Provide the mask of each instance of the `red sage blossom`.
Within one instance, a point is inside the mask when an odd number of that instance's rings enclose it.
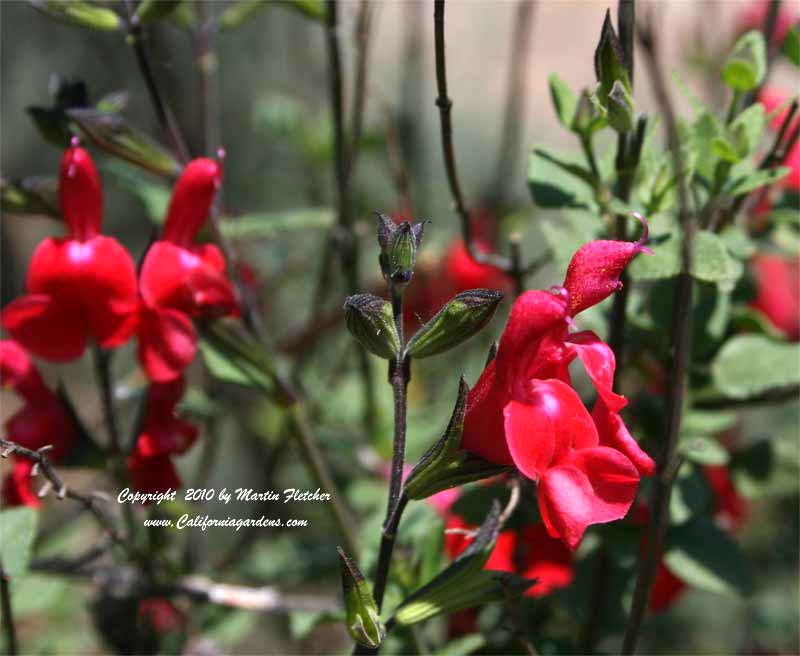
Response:
[[[237,315],[239,311],[236,296],[225,273],[226,267],[224,256],[215,245],[193,243],[206,219],[222,179],[222,168],[217,161],[199,157],[188,164],[176,185],[170,203],[161,239],[150,247],[143,262],[140,275],[141,307],[139,329],[139,358],[150,380],[164,382],[178,378],[193,359],[196,351],[196,334],[191,319]]]
[[[591,331],[569,333],[573,316],[604,299],[621,286],[618,276],[636,254],[645,250],[646,224],[644,237],[640,242],[596,241],[586,244],[573,255],[563,286],[551,291],[527,291],[514,304],[495,359],[487,367],[468,396],[462,446],[491,461],[512,466],[537,483],[539,509],[549,535],[562,539],[570,549],[576,549],[588,525],[618,520],[626,515],[635,497],[640,475],[652,475],[655,465],[630,434],[618,413],[628,402],[613,390],[615,359],[612,350]],[[572,385],[568,367],[576,357],[581,360],[599,396],[590,415]]]
[[[23,399],[24,406],[5,422],[5,432],[8,439],[33,451],[50,444],[53,448],[48,453],[49,459],[56,462],[70,450],[77,438],[76,426],[61,399],[46,385],[28,355],[17,342],[10,340],[0,340],[0,376],[3,386],[11,389]],[[25,505],[37,507],[41,504],[32,488],[31,471],[33,464],[29,459],[15,456],[12,471],[3,482],[2,492],[3,502],[8,505]]]
[[[134,263],[125,248],[114,239],[100,234],[102,214],[102,192],[99,175],[88,152],[79,147],[76,138],[62,158],[59,188],[60,207],[68,229],[68,237],[46,239],[40,243],[33,254],[26,281],[27,294],[11,302],[2,312],[2,325],[25,349],[44,359],[61,362],[76,359],[82,355],[90,339],[104,348],[115,348],[127,341],[136,328],[137,288]]]

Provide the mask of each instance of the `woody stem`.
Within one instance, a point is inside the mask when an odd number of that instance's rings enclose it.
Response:
[[[677,192],[680,224],[684,234],[681,249],[681,270],[675,294],[674,307],[689,308],[685,312],[675,312],[671,331],[672,343],[672,361],[667,402],[666,430],[663,455],[658,461],[655,481],[650,506],[651,517],[646,550],[639,565],[637,579],[621,653],[634,654],[657,570],[669,516],[669,502],[674,481],[680,462],[677,451],[678,438],[681,425],[687,373],[691,349],[692,319],[691,304],[693,281],[691,274],[693,243],[696,230],[696,220],[689,209],[684,168],[674,110],[667,90],[654,39],[656,32],[651,23],[640,27],[638,33],[658,103],[662,112],[677,181]]]
[[[2,613],[3,624],[5,628],[6,642],[7,653],[11,656],[15,656],[18,650],[15,626],[12,611],[9,580],[0,564],[0,609]]]

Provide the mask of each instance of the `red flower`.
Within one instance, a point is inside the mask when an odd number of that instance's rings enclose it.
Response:
[[[28,355],[17,342],[10,340],[0,340],[0,376],[3,386],[14,390],[24,401],[23,407],[7,420],[5,425],[7,438],[29,449],[36,450],[46,445],[53,445],[47,456],[57,462],[71,448],[77,437],[75,426],[67,410],[58,396],[47,387]],[[24,458],[15,459],[13,468],[3,485],[3,498],[10,505],[41,505],[32,490],[30,476],[32,463]]]
[[[102,193],[99,176],[89,154],[74,142],[62,159],[59,190],[61,210],[68,227],[68,238],[47,238],[35,249],[27,276],[27,294],[13,301],[2,311],[2,324],[28,351],[42,358],[54,361],[70,361],[80,356],[91,338],[104,348],[112,348],[123,344],[135,330],[137,301],[137,290],[134,264],[128,252],[114,239],[99,234],[102,214]]]
[[[138,620],[147,628],[157,634],[162,634],[180,630],[185,625],[185,617],[168,599],[154,597],[143,599],[139,602],[138,611]]]
[[[31,472],[34,463],[28,459],[15,457],[13,463],[12,471],[7,475],[3,481],[2,488],[2,497],[3,505],[8,507],[24,505],[36,508],[41,507],[41,501],[33,490]]]
[[[182,485],[170,457],[174,454],[182,454],[193,444],[197,437],[198,431],[196,427],[176,416],[176,406],[184,391],[184,381],[180,378],[168,383],[155,383],[150,385],[147,392],[147,404],[145,417],[133,453],[128,460],[128,466],[134,488],[141,492],[161,492],[171,488],[176,489]]]
[[[12,340],[0,340],[0,374],[4,386],[11,388],[25,401],[24,406],[5,423],[8,439],[34,451],[48,444],[54,447],[49,452],[49,459],[57,461],[70,449],[76,438],[76,429],[71,417],[58,396],[46,386],[37,370],[28,356],[18,343]]]
[[[800,340],[800,258],[789,258],[774,254],[760,253],[752,258],[751,264],[757,287],[757,294],[751,305],[760,311],[779,329],[794,341]]]
[[[135,451],[127,460],[128,470],[133,488],[137,491],[144,493],[154,493],[165,492],[170,489],[177,489],[181,487],[181,482],[173,463],[168,455],[158,455],[150,457],[145,457]]]
[[[187,165],[173,192],[161,240],[153,244],[145,256],[140,275],[142,303],[139,332],[139,357],[148,376],[153,381],[164,382],[178,378],[194,357],[196,349],[196,335],[190,318],[238,315],[238,305],[233,289],[225,274],[225,260],[219,249],[211,244],[195,244],[194,239],[205,221],[222,178],[221,164],[209,159],[195,159]]]
[[[532,524],[522,527],[519,531],[513,529],[502,531],[484,568],[488,570],[510,572],[529,579],[535,578],[539,581],[526,591],[525,595],[531,597],[543,597],[558,589],[568,586],[573,578],[572,554],[560,541],[549,536],[545,527],[540,524]],[[454,558],[466,549],[473,538],[460,533],[447,533],[445,537],[445,551],[449,557]],[[447,522],[447,529],[471,530],[477,528],[468,525],[460,516],[452,515]]]
[[[194,425],[177,417],[175,412],[177,404],[184,392],[184,380],[178,379],[167,383],[156,383],[149,386],[147,394],[147,408],[141,431],[138,437],[135,448],[136,453],[145,459],[160,455],[182,454],[196,441],[198,430]]]
[[[587,526],[624,518],[634,499],[640,476],[653,474],[655,464],[631,437],[618,414],[628,401],[612,391],[615,362],[613,351],[592,332],[568,333],[573,315],[603,300],[620,286],[619,275],[630,260],[645,247],[642,242],[594,241],[580,248],[569,265],[564,284],[557,294],[532,290],[521,295],[514,304],[494,361],[486,368],[469,395],[461,446],[491,461],[514,466],[529,478],[537,481],[540,513],[550,536],[562,539],[572,550],[577,547]],[[581,360],[599,395],[591,416],[572,387],[568,366],[576,357]]]
[[[734,532],[741,528],[748,518],[750,513],[750,506],[747,500],[739,495],[732,482],[729,469],[722,465],[708,465],[703,468],[706,479],[713,493],[715,504],[714,511],[716,519],[729,530]]]

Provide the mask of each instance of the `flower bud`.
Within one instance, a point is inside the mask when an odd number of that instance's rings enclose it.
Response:
[[[500,291],[484,289],[476,289],[460,293],[452,299],[412,337],[408,344],[407,353],[416,358],[425,358],[448,350],[464,342],[481,330],[492,318],[503,295]]]
[[[375,355],[387,359],[395,359],[401,349],[390,302],[371,294],[358,294],[348,298],[344,304],[346,322],[348,329],[364,348]]]
[[[628,73],[624,63],[624,58],[622,46],[613,28],[610,17],[611,12],[607,11],[601,32],[600,40],[595,52],[595,71],[599,86],[597,93],[598,99],[603,106],[607,105],[609,96],[616,81],[620,81],[630,94],[631,87]]]
[[[633,99],[631,95],[620,81],[616,79],[608,96],[607,109],[607,116],[608,122],[614,130],[621,133],[627,132],[633,129],[635,113]]]
[[[353,639],[360,645],[374,649],[380,645],[385,635],[385,628],[380,619],[378,609],[365,578],[354,561],[347,556],[341,548],[337,547],[340,560],[341,577],[346,611],[346,622],[348,631]]]
[[[88,152],[80,147],[77,139],[73,138],[71,145],[65,152],[61,164],[59,187],[59,199],[61,210],[72,238],[81,241],[90,239],[99,233],[101,224],[103,199],[100,178],[94,163]]]
[[[587,243],[576,252],[568,267],[563,286],[568,293],[569,303],[568,314],[574,316],[583,310],[600,302],[621,287],[620,274],[638,252],[654,253],[645,244],[649,235],[647,223],[640,214],[631,213],[643,223],[643,236],[638,242],[598,240]]]
[[[394,223],[390,217],[378,213],[379,220],[378,229],[378,239],[381,250],[380,263],[383,275],[388,282],[398,285],[406,285],[411,279],[415,263],[417,251],[420,247],[425,223],[412,223],[405,221],[398,225]]]

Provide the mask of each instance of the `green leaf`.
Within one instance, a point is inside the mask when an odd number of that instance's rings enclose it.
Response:
[[[145,134],[129,125],[125,119],[118,114],[101,112],[95,109],[71,109],[66,112],[71,121],[75,123],[87,140],[105,152],[139,166],[152,173],[169,177],[176,177],[182,168],[170,152],[152,140]]]
[[[692,520],[670,531],[667,537],[664,559],[665,564],[674,574],[692,587],[722,594],[747,595],[752,592],[754,585],[749,564],[736,542],[725,532],[707,518]]]
[[[727,397],[737,399],[745,399],[773,389],[800,383],[800,344],[779,342],[760,335],[740,335],[732,338],[726,343],[714,359],[711,369],[714,385]]]
[[[733,145],[726,139],[722,137],[715,137],[710,141],[711,152],[717,157],[723,160],[734,164],[740,161],[740,157]]]
[[[230,239],[272,239],[291,232],[326,229],[332,226],[335,221],[335,212],[329,208],[300,208],[285,211],[249,213],[233,218],[227,218],[221,224],[222,233]]]
[[[550,208],[573,207],[587,207],[594,204],[594,185],[590,171],[572,157],[558,155],[537,147],[531,154],[529,160],[528,181],[535,203],[541,207]]]
[[[11,214],[36,214],[59,218],[61,217],[58,200],[58,182],[55,178],[31,177],[18,182],[12,182],[5,178],[0,178],[0,194],[2,211]]]
[[[486,645],[486,639],[481,633],[471,633],[448,641],[446,645],[437,651],[437,656],[467,656],[476,652]]]
[[[151,178],[134,169],[117,161],[113,160],[102,164],[101,169],[110,172],[121,186],[136,197],[144,206],[147,217],[154,225],[160,225],[164,223],[171,193],[169,189],[163,185],[154,183]]]
[[[417,331],[407,344],[406,353],[417,359],[433,356],[454,348],[474,336],[491,321],[503,296],[502,292],[486,289],[473,289],[456,295],[431,319]]]
[[[737,414],[733,411],[711,411],[692,409],[685,413],[682,423],[682,432],[689,435],[706,434],[716,434],[732,428],[737,423]]]
[[[700,230],[696,235],[694,249],[694,258],[692,270],[692,275],[699,280],[707,282],[717,282],[735,279],[742,272],[731,257],[722,239],[716,234],[706,230]]]
[[[723,68],[722,77],[726,84],[735,91],[744,92],[750,91],[762,83],[765,77],[767,68],[766,59],[766,44],[763,34],[757,30],[752,30],[741,37],[736,43]]]
[[[723,240],[717,235],[706,230],[701,230],[695,235],[694,253],[692,269],[692,275],[700,281],[721,283],[736,280],[742,273],[741,266],[731,257]],[[670,278],[678,275],[681,269],[680,250],[680,238],[674,222],[670,220],[667,229],[672,231],[666,235],[656,234],[649,243],[656,256],[650,257],[637,257],[628,268],[629,275],[636,280],[657,280]]]
[[[463,553],[435,578],[405,599],[395,611],[393,618],[398,625],[411,625],[441,614],[447,614],[503,598],[507,593],[518,594],[530,587],[535,581],[522,579],[506,572],[487,571],[483,569],[495,545],[500,528],[500,507],[496,500],[474,539]]]
[[[280,0],[274,3],[267,0],[241,0],[229,6],[221,13],[219,20],[220,28],[224,30],[232,29],[241,25],[255,13],[263,8],[272,5],[285,7],[296,11],[305,17],[321,21],[325,16],[325,6],[322,0]]]
[[[730,253],[735,257],[741,260],[748,260],[757,250],[757,244],[741,226],[735,225],[728,226],[719,233],[720,237],[725,244]]]
[[[143,0],[136,9],[135,16],[143,23],[154,22],[163,18],[169,15],[178,8],[182,0]]]
[[[782,51],[787,58],[797,67],[800,68],[800,28],[794,25],[787,33],[782,47]]]
[[[28,507],[6,508],[0,512],[0,560],[5,574],[11,577],[19,577],[26,573],[30,560],[38,519],[38,513],[35,509]]]
[[[755,152],[767,123],[764,107],[761,103],[755,103],[737,115],[730,126],[729,131],[733,139],[738,157],[743,158]]]
[[[730,455],[727,449],[716,440],[708,437],[694,436],[687,436],[681,438],[679,446],[679,452],[689,460],[702,465],[724,465],[728,463]]]
[[[713,501],[710,489],[700,468],[685,463],[679,471],[673,489],[669,506],[670,521],[674,524],[682,524],[694,517],[706,515],[710,512]]]
[[[600,40],[595,51],[594,60],[596,77],[599,83],[597,94],[599,101],[603,106],[607,105],[609,95],[615,82],[619,81],[630,94],[631,86],[627,71],[625,67],[622,47],[612,25],[609,11],[607,11],[601,30]]]
[[[122,29],[123,23],[120,17],[112,10],[79,0],[29,0],[33,7],[48,16],[60,21],[99,31],[114,31]]]
[[[573,124],[575,117],[578,103],[578,99],[572,91],[559,76],[554,73],[549,76],[549,86],[551,98],[558,118],[561,124],[568,129],[572,129]]]
[[[634,127],[635,113],[633,97],[621,82],[618,80],[613,83],[612,88],[607,97],[607,119],[610,126],[619,133],[623,133],[631,131]]]
[[[792,169],[782,166],[769,169],[760,169],[742,177],[732,180],[724,191],[731,196],[740,196],[751,192],[767,185],[771,185],[785,177]]]
[[[221,380],[259,389],[278,403],[287,404],[291,402],[275,382],[276,374],[270,356],[257,341],[223,321],[218,321],[212,324],[206,324],[201,327],[200,351],[211,374]]]
[[[337,547],[340,561],[341,578],[346,611],[346,624],[351,637],[360,645],[374,649],[380,646],[386,634],[385,628],[380,619],[379,612],[368,583],[355,562],[346,555],[341,547]]]

